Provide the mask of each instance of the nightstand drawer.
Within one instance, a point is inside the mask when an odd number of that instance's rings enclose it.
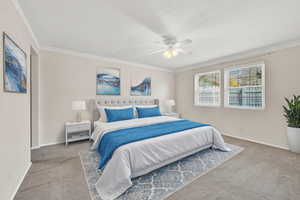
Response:
[[[80,124],[82,125],[78,125],[68,126],[67,128],[67,132],[71,133],[74,132],[89,131],[90,127],[90,125],[88,124]]]

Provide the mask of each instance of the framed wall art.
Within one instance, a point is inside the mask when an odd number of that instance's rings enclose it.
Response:
[[[5,33],[3,33],[3,60],[4,68],[3,66],[4,72],[3,70],[4,90],[5,92],[22,93],[27,93],[27,73],[26,58],[26,54],[9,36]]]

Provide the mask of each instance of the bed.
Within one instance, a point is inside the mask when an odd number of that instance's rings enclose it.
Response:
[[[144,175],[154,170],[178,160],[202,150],[209,148],[213,148],[225,151],[231,151],[226,146],[220,133],[215,127],[208,125],[192,128],[181,131],[176,131],[170,134],[145,139],[122,145],[115,150],[110,158],[102,169],[102,175],[96,183],[96,187],[99,194],[103,200],[111,200],[116,198],[126,191],[132,184],[131,179],[140,176]],[[92,149],[97,150],[102,143],[101,142],[106,135],[117,131],[121,132],[125,130],[136,129],[167,124],[192,123],[187,121],[172,117],[164,116],[155,116],[157,117],[137,118],[128,120],[112,122],[109,123],[97,120],[94,123],[95,128],[92,137],[93,141]],[[115,100],[104,99],[96,101],[96,105],[111,105],[115,106],[126,105],[148,105],[159,104],[158,99],[121,99]]]

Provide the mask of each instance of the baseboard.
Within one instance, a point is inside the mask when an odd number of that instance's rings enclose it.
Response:
[[[40,147],[52,146],[53,145],[62,144],[66,142],[64,141],[55,141],[57,142],[53,142],[42,144],[41,143]]]
[[[225,133],[221,134],[227,136],[234,138],[247,141],[255,143],[264,145],[272,147],[281,149],[285,150],[289,150],[289,148],[288,147],[284,147],[279,145],[270,144],[265,142],[259,141],[252,139],[247,138],[245,137],[237,136]]]
[[[31,147],[31,150],[39,149],[41,147],[39,146],[34,146],[36,147]]]
[[[19,189],[27,174],[30,168],[31,168],[32,162],[30,162],[29,165],[28,165],[26,170],[19,183],[18,184],[18,185],[15,190],[11,198],[9,199],[14,200],[15,197]]]

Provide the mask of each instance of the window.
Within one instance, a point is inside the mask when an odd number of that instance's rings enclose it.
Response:
[[[220,106],[220,90],[221,76],[221,72],[219,71],[214,71],[210,72],[204,73],[199,73],[195,75],[194,80],[194,84],[195,88],[194,89],[195,93],[194,98],[194,103],[195,105],[204,106]]]
[[[224,82],[225,80],[224,89],[224,103],[225,107],[239,108],[252,109],[264,109],[265,105],[265,63],[259,63],[257,64],[251,64],[244,66],[240,66],[233,68],[225,69],[224,74]]]

